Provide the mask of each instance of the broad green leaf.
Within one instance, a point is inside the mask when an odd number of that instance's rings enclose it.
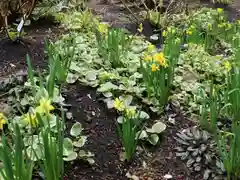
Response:
[[[133,98],[134,97],[130,95],[126,95],[124,96],[120,96],[119,99],[123,101],[126,107],[128,107],[132,102]]]
[[[141,119],[149,119],[150,117],[146,112],[142,111],[141,111],[139,115]]]
[[[72,127],[70,131],[70,134],[75,137],[76,137],[80,135],[83,129],[81,123],[77,122],[72,126]]]
[[[91,165],[95,163],[95,160],[92,158],[87,158],[87,161],[90,163],[88,164],[92,164]]]
[[[123,122],[123,116],[119,116],[117,119],[117,122],[120,124],[124,123]]]
[[[100,92],[108,92],[109,91],[118,89],[118,86],[117,86],[110,82],[106,82],[105,84],[102,84],[98,90]]]
[[[140,136],[139,134],[140,133],[140,131],[136,133],[136,138],[138,137],[140,139],[143,139],[148,138],[148,135],[146,131],[144,129],[143,132],[142,130]],[[139,136],[140,137],[137,136],[139,135]]]
[[[152,127],[153,128],[148,128],[146,131],[150,133],[157,133],[158,134],[162,132],[166,129],[166,125],[163,123],[159,121],[160,122],[155,123]]]
[[[73,84],[74,83],[78,80],[79,76],[75,74],[71,73],[68,73],[66,80],[67,83],[69,84]]]
[[[74,141],[73,144],[75,147],[79,147],[79,148],[84,146],[87,140],[87,137],[85,136],[81,136],[78,141]]]
[[[97,79],[97,72],[91,71],[86,74],[86,79],[90,81],[93,81]]]
[[[75,152],[71,152],[68,156],[64,157],[63,158],[64,161],[72,161],[77,159],[77,153]]]
[[[73,152],[73,144],[71,139],[69,138],[64,138],[63,145],[63,155],[66,156],[67,156]]]
[[[156,134],[152,134],[148,137],[148,141],[153,145],[156,145],[158,143],[159,139],[158,135]]]

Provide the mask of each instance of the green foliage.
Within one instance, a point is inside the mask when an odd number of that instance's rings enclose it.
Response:
[[[14,134],[11,134],[12,136],[14,146],[13,147],[9,144],[8,139],[6,135],[2,135],[2,144],[0,147],[0,158],[4,166],[0,168],[1,179],[6,180],[31,180],[32,178],[34,163],[29,157],[27,153],[26,148],[24,145],[23,138],[18,124],[14,124]]]
[[[96,30],[96,37],[98,44],[99,53],[104,59],[105,63],[110,63],[114,69],[115,68],[124,67],[126,54],[131,44],[132,39],[128,36],[120,29],[107,28],[105,32],[104,33],[104,28],[102,31],[103,25],[100,24],[98,30]]]
[[[179,38],[177,33],[175,29],[169,28],[167,32],[165,32],[166,39],[163,46],[163,52],[158,53],[153,45],[149,46],[144,58],[144,61],[141,61],[141,70],[143,77],[145,85],[147,88],[148,97],[155,97],[157,98],[160,109],[167,103],[170,95],[173,82],[174,78],[175,68],[179,59],[181,39]]]
[[[227,172],[228,180],[234,179],[238,179],[240,176],[240,153],[239,155],[240,149],[240,127],[239,123],[233,122],[231,132],[227,132],[221,131],[220,132],[218,136],[218,146],[221,158],[223,160],[224,166]]]
[[[39,164],[42,169],[47,180],[58,180],[63,178],[64,165],[63,162],[63,147],[64,131],[63,133],[64,127],[64,114],[62,110],[62,116],[61,120],[57,118],[56,123],[57,121],[57,125],[55,137],[52,136],[52,133],[50,123],[51,119],[48,120],[48,124],[46,127],[40,114],[37,114],[37,120],[40,122],[41,126],[40,134],[43,142],[43,146],[42,150],[43,158],[42,157],[43,165],[39,160]]]

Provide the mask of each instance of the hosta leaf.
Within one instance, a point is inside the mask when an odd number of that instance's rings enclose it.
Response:
[[[104,97],[109,98],[113,96],[114,95],[110,92],[104,92],[103,95]]]
[[[109,91],[118,89],[118,86],[117,86],[110,82],[106,82],[105,84],[102,84],[98,90],[100,92],[108,92]]]
[[[117,122],[120,124],[124,123],[123,122],[123,116],[119,116],[117,119]]]
[[[148,138],[148,135],[147,132],[145,130],[141,131],[141,134],[139,135],[140,131],[136,133],[136,139],[138,137],[139,139],[145,139],[145,138]],[[138,136],[139,136],[139,137]]]
[[[150,117],[146,112],[142,111],[141,111],[139,115],[141,119],[149,119]]]
[[[126,95],[124,96],[120,96],[119,99],[123,101],[124,104],[127,108],[132,102],[133,98],[134,97],[130,95]]]
[[[83,147],[87,140],[87,137],[85,136],[81,136],[78,141],[74,141],[73,144],[75,147],[80,147],[78,148]]]
[[[68,156],[64,157],[63,158],[64,161],[72,161],[77,159],[77,153],[75,152],[71,152]]]
[[[78,80],[79,76],[75,74],[71,73],[68,73],[66,80],[67,83],[69,84],[73,84],[74,83]]]
[[[153,145],[156,145],[158,143],[159,139],[158,135],[156,134],[152,134],[148,137],[148,141]]]
[[[86,74],[86,79],[90,81],[93,81],[97,79],[97,72],[91,71]]]
[[[148,128],[146,131],[150,133],[157,133],[158,134],[162,132],[166,129],[166,125],[163,123],[159,121],[153,125],[152,128]]]
[[[92,158],[87,158],[87,161],[90,163],[88,164],[92,164],[91,165],[95,163],[95,160]]]
[[[63,145],[63,155],[66,156],[67,156],[73,152],[73,144],[71,139],[69,138],[64,138]]]
[[[81,123],[77,122],[72,126],[72,127],[70,131],[71,136],[72,136],[76,137],[80,135],[83,129],[82,130],[82,126]]]

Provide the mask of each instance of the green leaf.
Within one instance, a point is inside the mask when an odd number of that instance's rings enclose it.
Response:
[[[91,71],[86,74],[86,79],[90,81],[95,81],[97,78],[97,72],[93,71]]]
[[[148,138],[148,135],[146,131],[144,130],[142,130],[140,136],[139,134],[140,132],[140,131],[136,133],[136,139],[138,137],[139,139],[143,139]],[[138,136],[138,135],[139,135],[139,136]]]
[[[88,164],[92,164],[91,165],[95,163],[95,160],[92,158],[87,158],[87,161],[90,163]]]
[[[105,84],[102,84],[98,90],[100,92],[108,92],[109,91],[118,89],[118,86],[117,86],[110,82],[106,82]]]
[[[148,139],[148,140],[152,145],[156,145],[158,143],[159,139],[158,135],[156,134],[151,134]]]
[[[141,111],[139,115],[140,118],[143,119],[149,119],[150,117],[146,112],[142,111]]]
[[[81,136],[78,141],[74,141],[73,144],[75,147],[79,147],[79,148],[84,146],[87,140],[87,137],[85,136]]]
[[[150,133],[157,133],[158,134],[162,132],[166,129],[166,125],[163,123],[159,121],[160,122],[155,123],[152,127],[153,128],[148,128],[146,131]]]
[[[81,123],[77,122],[72,126],[72,127],[70,131],[70,134],[75,137],[76,137],[80,135],[83,129]]]
[[[119,99],[123,101],[124,104],[127,108],[132,102],[133,98],[134,97],[130,95],[126,95],[124,96],[120,96]]]
[[[79,76],[75,74],[71,73],[68,73],[66,80],[67,83],[69,84],[73,84],[74,83],[78,80]]]
[[[63,157],[63,160],[66,161],[72,161],[77,159],[77,153],[75,152],[71,152],[67,157]]]
[[[73,151],[73,144],[71,139],[69,138],[64,138],[63,143],[63,155],[66,156],[70,155]]]

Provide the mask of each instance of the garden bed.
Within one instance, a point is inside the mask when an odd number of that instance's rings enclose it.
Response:
[[[199,89],[203,90],[206,96],[215,98],[212,87],[209,83],[212,77],[216,86],[222,83],[230,67],[225,64],[231,54],[224,52],[224,56],[219,55],[219,50],[211,54],[208,49],[218,49],[215,45],[220,43],[215,36],[209,33],[211,27],[205,21],[206,13],[200,13],[195,25],[201,25],[200,30],[204,29],[209,37],[213,38],[213,43],[196,44],[203,40],[202,31],[198,31],[190,25],[184,33],[173,25],[161,30],[161,35],[172,46],[163,53],[163,42],[160,42],[161,47],[155,47],[146,40],[150,40],[156,27],[151,24],[151,20],[144,20],[139,26],[128,22],[118,22],[118,8],[108,12],[116,15],[103,19],[112,22],[113,27],[124,27],[135,35],[132,36],[121,34],[127,45],[118,51],[124,54],[126,48],[127,52],[123,59],[113,59],[117,56],[116,51],[111,52],[110,57],[106,55],[114,45],[110,46],[105,41],[110,34],[105,34],[105,25],[96,21],[98,26],[96,29],[95,18],[89,11],[66,13],[61,21],[62,26],[44,18],[35,22],[25,29],[27,34],[24,38],[23,43],[16,44],[5,38],[0,39],[0,55],[1,59],[0,68],[1,81],[5,81],[8,77],[17,76],[25,76],[18,84],[14,82],[7,88],[1,88],[1,111],[5,116],[15,119],[30,114],[32,106],[36,112],[40,101],[50,97],[52,104],[48,104],[46,112],[40,111],[43,117],[49,115],[60,116],[60,111],[67,114],[58,119],[60,123],[66,118],[64,136],[68,140],[64,141],[64,157],[67,162],[64,163],[64,180],[123,180],[127,179],[140,180],[164,180],[168,179],[181,180],[208,179],[225,180],[227,174],[216,150],[217,144],[213,143],[215,136],[207,132],[207,128],[203,126],[199,120],[201,118],[212,127],[211,121],[212,105],[209,112],[199,112],[199,107],[206,106],[208,101],[200,101]],[[135,113],[139,111],[138,117],[143,127],[134,135],[134,139],[139,138],[137,149],[129,163],[123,157],[123,142],[119,137],[118,124],[123,124],[125,118],[129,120],[135,120],[136,115],[128,115],[132,107]],[[174,66],[174,76],[169,89],[170,94],[166,93],[167,99],[162,99],[165,103],[161,105],[159,94],[149,91],[149,87],[156,82],[148,83],[155,77],[153,73],[165,68],[171,72],[170,65]],[[29,53],[34,70],[43,69],[41,76],[34,74],[36,81],[28,70],[32,69],[25,59]],[[26,134],[30,132],[29,128],[35,128],[41,124],[38,118],[33,127],[30,117],[28,126],[22,125]],[[216,10],[210,10],[209,19],[214,21],[216,16],[224,12],[221,8]],[[66,68],[61,69],[64,65],[60,63],[55,66],[54,61],[58,62],[59,58],[64,62],[70,59],[71,64]],[[152,71],[147,72],[152,75],[146,83],[143,69],[148,70],[148,65]],[[53,40],[49,49],[44,49],[44,38]],[[44,176],[43,170],[36,169],[34,175],[40,179]],[[220,45],[224,45],[224,51],[229,49],[227,37]],[[151,61],[146,59],[146,53],[152,54],[151,48],[158,52],[150,57]],[[160,66],[151,62],[155,55],[159,58]],[[201,35],[197,36],[198,40],[188,38],[193,36],[194,30]],[[107,27],[107,32],[119,33],[123,32]],[[172,49],[178,52],[176,65],[173,56]],[[156,91],[166,85],[164,73],[164,83],[157,86]],[[169,56],[168,63],[163,63],[165,54]],[[99,9],[102,5],[93,4],[91,8]],[[51,96],[51,84],[50,80],[54,75],[52,92]],[[223,125],[216,124],[216,129],[222,130]],[[175,38],[169,40],[164,32]],[[187,39],[183,41],[178,38],[178,34]],[[53,130],[57,126],[52,124],[52,134],[57,133]],[[43,97],[36,103],[33,99]],[[158,122],[162,126],[153,128]],[[82,156],[82,150],[89,153]],[[219,58],[223,60],[223,64],[219,63]],[[235,9],[229,13],[236,13]],[[59,70],[63,72],[53,74]],[[115,104],[119,100],[119,107]],[[142,132],[148,134],[143,137]],[[129,47],[128,44],[130,38],[131,42]],[[44,50],[48,51],[47,55]],[[207,162],[210,157],[211,161]]]

